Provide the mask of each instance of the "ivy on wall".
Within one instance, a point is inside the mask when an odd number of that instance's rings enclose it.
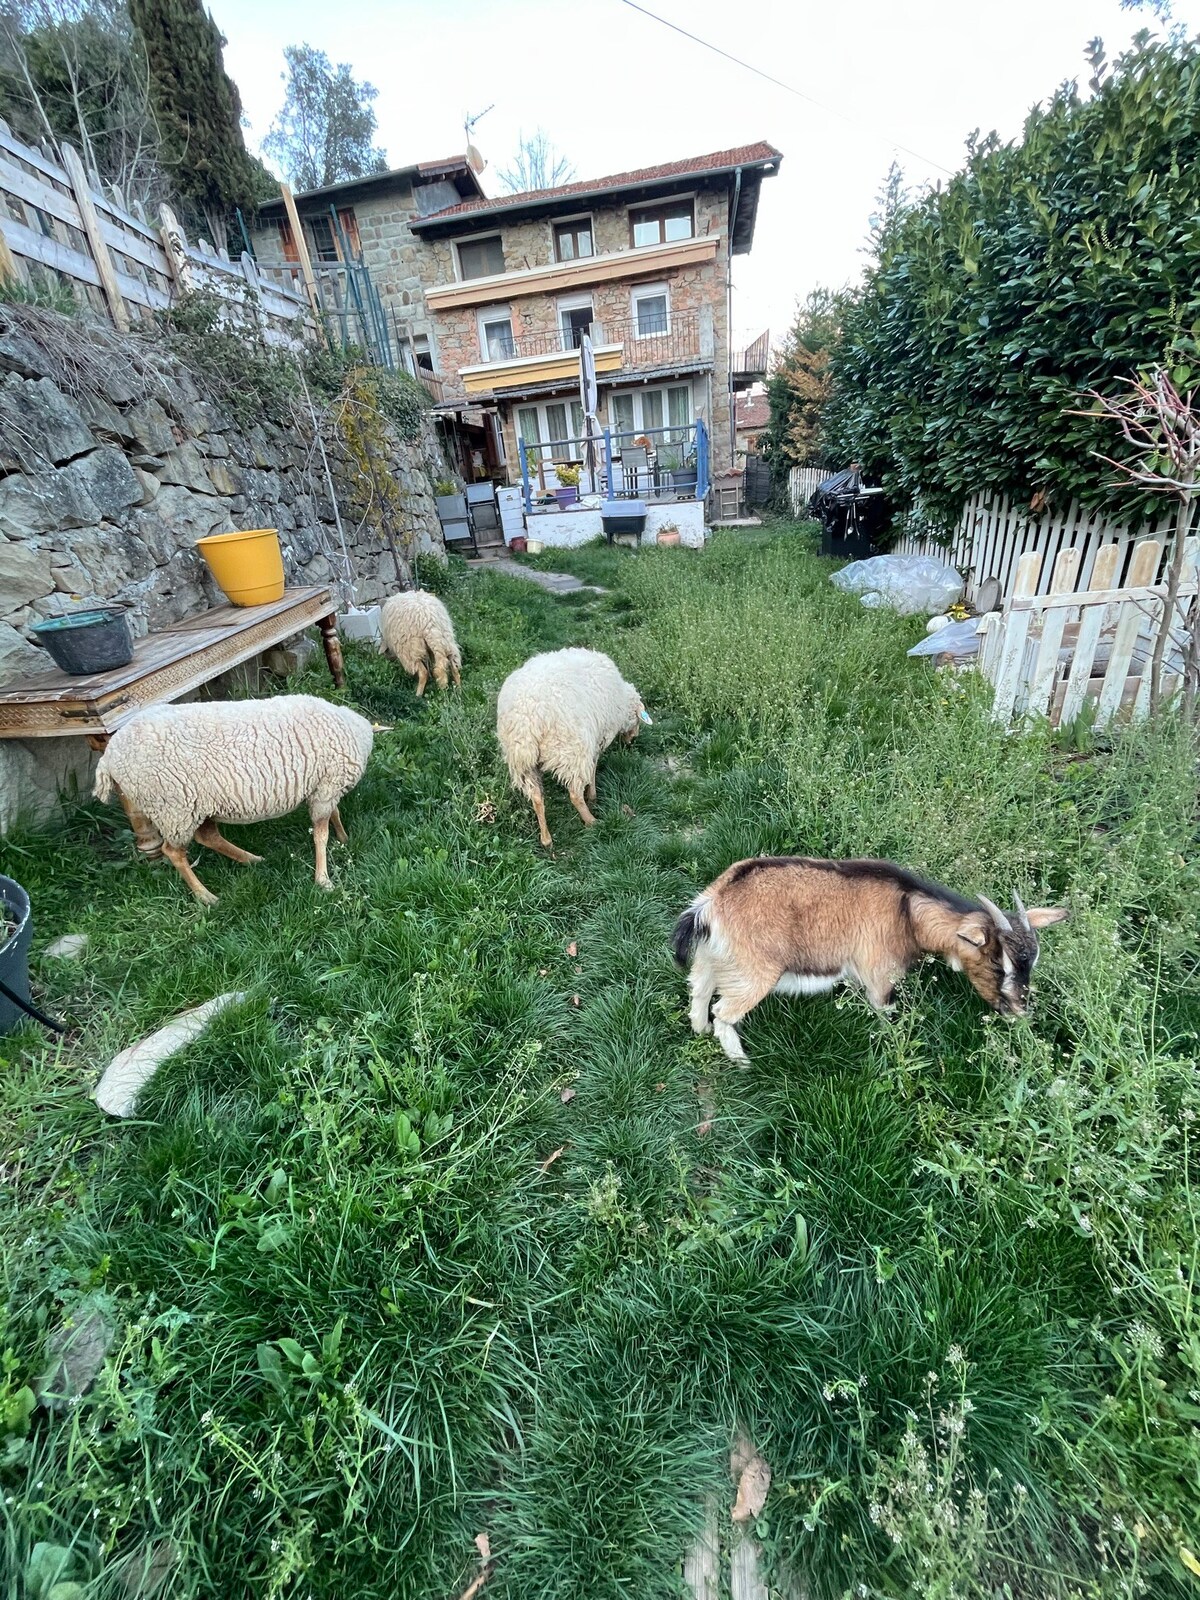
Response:
[[[1183,389],[1200,377],[1200,40],[1153,40],[1144,32],[1108,70],[1098,41],[1092,46],[1090,94],[1069,83],[1028,117],[1020,143],[972,140],[965,167],[947,185],[896,211],[877,237],[874,262],[860,291],[843,307],[842,338],[832,358],[832,396],[821,417],[832,461],[859,460],[902,509],[919,498],[924,513],[943,526],[955,521],[967,496],[982,488],[1002,489],[1018,500],[1120,505],[1126,516],[1143,509],[1092,456],[1102,442],[1095,419],[1070,414],[1085,390],[1115,391],[1134,373],[1165,362]]]

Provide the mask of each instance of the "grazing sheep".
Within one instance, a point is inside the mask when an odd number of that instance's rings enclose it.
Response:
[[[418,678],[416,694],[422,696],[431,672],[439,688],[447,688],[448,671],[457,687],[460,683],[461,657],[449,611],[438,597],[425,591],[410,591],[391,596],[382,604],[380,621],[382,636],[381,651],[396,658],[404,669]]]
[[[1018,897],[1012,919],[982,895],[976,903],[884,860],[830,861],[799,857],[761,857],[735,863],[698,896],[678,920],[673,940],[676,959],[682,967],[690,962],[691,1026],[696,1033],[708,1032],[712,998],[712,1028],[730,1059],[746,1060],[735,1026],[768,994],[816,994],[845,981],[859,984],[877,1009],[890,1007],[898,980],[924,955],[940,955],[953,969],[963,971],[986,1003],[1005,1016],[1021,1016],[1027,1008],[1032,970],[1040,952],[1036,930],[1067,918],[1065,908],[1024,909]]]
[[[218,899],[196,878],[185,852],[193,838],[218,853],[245,864],[263,859],[230,843],[218,832],[218,823],[247,823],[279,817],[307,801],[313,824],[316,884],[331,889],[325,858],[330,821],[339,840],[346,839],[337,803],[362,778],[373,746],[372,726],[355,712],[313,696],[295,695],[259,700],[158,705],[139,713],[112,735],[96,770],[95,795],[105,801],[116,788],[143,851],[155,851],[161,834],[162,849],[199,901],[212,905]]]
[[[543,769],[559,779],[586,826],[595,822],[586,802],[596,800],[596,767],[600,755],[619,734],[627,744],[638,734],[639,720],[650,722],[636,689],[624,680],[614,663],[605,654],[585,649],[569,648],[534,656],[506,678],[498,697],[497,734],[514,786],[530,799],[537,817],[542,845],[550,849],[553,843],[546,821],[542,783]]]

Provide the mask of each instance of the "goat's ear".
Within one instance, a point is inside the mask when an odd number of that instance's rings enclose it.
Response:
[[[1067,920],[1070,912],[1064,907],[1049,907],[1047,908],[1030,908],[1026,914],[1030,926],[1035,929],[1040,929]]]
[[[972,913],[960,921],[956,933],[958,938],[978,948],[982,947],[987,943],[988,935],[987,919],[982,913]]]

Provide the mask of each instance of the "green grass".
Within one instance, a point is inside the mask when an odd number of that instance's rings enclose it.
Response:
[[[1103,742],[998,730],[971,680],[946,680],[903,656],[920,625],[865,611],[832,589],[803,532],[785,525],[695,552],[586,550],[550,559],[611,591],[567,604],[518,581],[451,572],[446,585],[464,649],[464,690],[418,702],[393,665],[351,650],[347,699],[393,727],[344,809],[352,842],[334,850],[335,894],[315,891],[304,814],[236,833],[267,860],[251,870],[203,853],[201,872],[222,903],[201,911],[169,868],[136,862],[119,813],[81,804],[57,832],[5,840],[4,866],[32,891],[39,948],[67,929],[92,936],[82,964],[34,961],[41,999],[73,1028],[61,1045],[31,1027],[1,1044],[2,1230],[0,1597],[58,1600],[135,1593],[131,1566],[176,1558],[163,1594],[453,1598],[478,1571],[474,1534],[490,1535],[492,1600],[656,1600],[681,1593],[681,1560],[711,1489],[729,1510],[728,1450],[735,1422],[747,1427],[775,1473],[758,1531],[773,1584],[812,1596],[1185,1596],[1197,1590],[1178,1551],[1200,1548],[1200,1318],[1197,1314],[1196,850],[1194,749],[1172,721]],[[1006,1026],[946,969],[915,972],[888,1024],[855,997],[765,1002],[746,1025],[748,1072],[690,1033],[666,937],[691,893],[739,855],[778,850],[889,854],[966,890],[1072,905],[1073,920],[1045,935],[1033,1017]],[[558,855],[541,853],[530,807],[509,792],[492,730],[497,684],[531,652],[572,642],[606,647],[640,688],[655,725],[602,762],[598,827],[586,834],[557,788],[547,802]],[[160,1071],[132,1122],[109,1123],[85,1096],[108,1056],[182,1007],[236,986],[248,996]],[[73,1412],[28,1411],[50,1330],[97,1303],[115,1331],[99,1382]]]

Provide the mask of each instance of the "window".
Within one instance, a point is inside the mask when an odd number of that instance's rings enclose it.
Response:
[[[460,278],[465,280],[504,273],[505,263],[500,234],[484,238],[458,242],[457,249]]]
[[[636,337],[640,339],[669,333],[669,294],[665,284],[640,288],[634,291],[632,297],[633,317]]]
[[[491,307],[479,312],[478,319],[481,357],[484,362],[511,360],[516,354],[510,311],[507,307]]]
[[[631,240],[634,247],[646,246],[692,238],[694,231],[692,200],[683,200],[630,211]]]
[[[564,448],[563,440],[582,440],[584,428],[584,415],[578,400],[520,407],[517,411],[517,434],[525,443],[531,471],[535,471],[540,459],[548,467],[552,460],[569,460],[578,458],[583,448],[577,443]]]
[[[682,447],[690,442],[693,417],[691,387],[687,383],[610,394],[609,411],[614,450],[644,434],[648,435],[664,466],[675,466],[683,453]]]
[[[558,224],[554,227],[555,259],[560,262],[565,262],[592,256],[594,252],[592,236],[591,222],[590,218]]]
[[[343,237],[353,259],[362,254],[355,215],[351,207],[338,211],[338,229],[334,228],[332,218],[327,215],[318,215],[305,219],[314,260],[324,263],[340,262],[343,257]]]
[[[592,329],[594,312],[590,295],[559,301],[558,309],[563,349],[569,350],[578,348],[583,334]]]
[[[567,436],[566,405],[561,403],[546,404],[545,411],[545,418],[548,438],[547,443],[562,446]]]
[[[434,367],[430,343],[429,335],[418,334],[412,336],[413,352],[417,369],[430,373],[434,373]]]

